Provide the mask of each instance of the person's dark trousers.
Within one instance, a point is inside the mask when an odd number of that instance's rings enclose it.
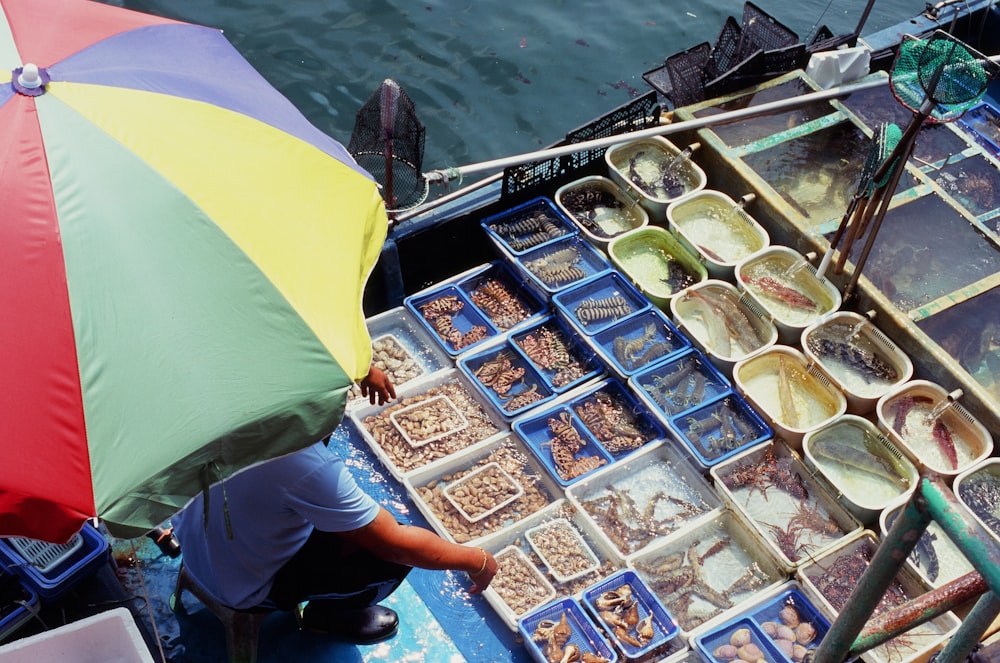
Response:
[[[412,567],[382,560],[366,550],[352,544],[338,534],[314,530],[307,542],[299,552],[280,569],[268,597],[282,610],[290,610],[303,601],[310,601],[310,610],[334,613],[363,608],[379,603],[392,593],[403,581]]]

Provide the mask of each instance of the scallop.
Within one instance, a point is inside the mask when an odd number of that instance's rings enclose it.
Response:
[[[737,654],[737,649],[734,645],[726,644],[717,647],[713,652],[714,657],[721,660],[730,661],[736,658]]]
[[[756,644],[750,642],[737,649],[737,654],[739,658],[747,661],[754,662],[764,658],[764,655],[762,651]]]
[[[730,644],[738,648],[744,645],[752,643],[751,631],[747,628],[741,628],[732,632],[730,636]],[[756,659],[748,659],[752,661]]]
[[[787,626],[794,628],[799,625],[801,619],[798,611],[793,605],[785,605],[779,613],[779,620]]]
[[[816,638],[816,628],[809,622],[801,622],[795,629],[795,641],[801,645],[808,645]]]

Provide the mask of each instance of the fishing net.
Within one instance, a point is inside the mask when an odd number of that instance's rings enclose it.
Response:
[[[949,122],[956,119],[979,102],[987,89],[989,82],[998,74],[999,66],[982,54],[942,31],[936,31],[930,39],[923,40],[910,36],[903,37],[890,77],[890,84],[894,95],[899,102],[915,113],[919,112],[924,103],[930,100],[934,105],[927,120],[935,122]]]
[[[425,137],[425,129],[417,116],[413,102],[395,81],[387,78],[358,111],[354,128],[347,148],[357,162],[371,174],[382,186],[382,196],[390,210],[400,210],[422,201],[426,195],[427,185],[422,173]]]

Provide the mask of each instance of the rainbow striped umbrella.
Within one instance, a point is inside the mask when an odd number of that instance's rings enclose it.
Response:
[[[372,353],[361,306],[362,291],[383,244],[388,224],[377,186],[340,145],[314,127],[249,65],[217,30],[142,14],[85,0],[0,0],[0,377],[0,533],[64,542],[91,516],[100,516],[116,536],[137,536],[166,519],[204,487],[252,463],[302,448],[333,430],[340,422],[350,384],[366,374]]]

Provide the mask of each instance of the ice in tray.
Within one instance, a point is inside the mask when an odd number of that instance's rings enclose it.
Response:
[[[520,548],[510,544],[494,554],[498,570],[488,590],[498,596],[511,613],[518,617],[556,598],[556,591],[551,584]]]
[[[572,524],[564,518],[560,518],[529,529],[525,535],[534,551],[542,560],[557,582],[564,583],[590,573],[599,566],[599,561]]]
[[[524,488],[495,462],[482,466],[449,485],[444,491],[444,495],[467,521],[476,522],[492,514],[520,497],[524,492]]]
[[[468,427],[469,422],[447,396],[437,396],[394,412],[390,413],[390,420],[404,440],[412,447],[416,448],[463,430]]]

